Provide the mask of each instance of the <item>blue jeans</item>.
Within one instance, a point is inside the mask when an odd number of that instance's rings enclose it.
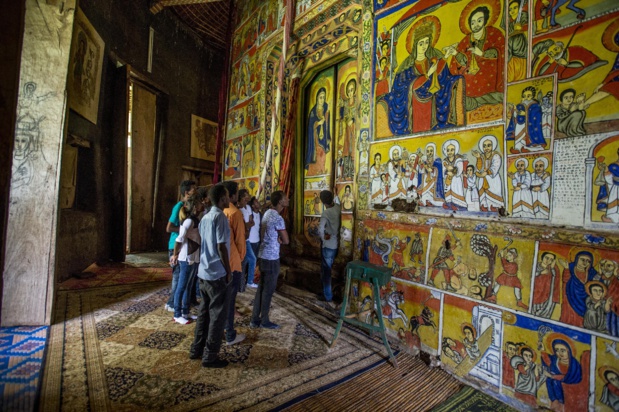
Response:
[[[247,271],[247,284],[253,283],[254,279],[254,275],[257,259],[257,254],[254,250],[253,244],[248,241],[247,239],[246,244],[246,254],[244,259],[242,263],[242,272],[244,275]]]
[[[269,314],[272,297],[277,285],[277,280],[279,275],[280,265],[279,259],[275,260],[270,260],[260,259],[260,282],[255,296],[252,314],[251,322],[255,325],[265,324],[270,323]]]
[[[226,336],[226,340],[229,342],[233,341],[236,337],[236,331],[234,328],[235,304],[237,294],[240,289],[243,277],[241,272],[233,271],[232,274],[232,280],[227,289],[226,304],[227,304],[226,311],[226,320],[225,324]]]
[[[167,303],[168,306],[173,307],[174,305],[174,299],[176,286],[177,284],[180,271],[180,266],[178,263],[172,267],[173,271],[172,275],[173,275],[170,295],[168,300]],[[169,250],[169,258],[171,258],[173,254],[174,250]]]
[[[333,299],[331,284],[331,271],[337,251],[337,249],[323,248],[322,247],[321,270],[321,278],[323,286],[323,294],[326,301],[329,302]]]
[[[189,264],[185,261],[179,261],[180,271],[174,297],[174,317],[180,317],[184,314],[188,314],[190,309],[191,299],[189,283],[190,279],[195,276],[195,274],[198,264]]]

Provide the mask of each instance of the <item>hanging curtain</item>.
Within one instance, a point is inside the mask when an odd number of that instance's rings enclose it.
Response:
[[[290,197],[292,177],[292,164],[294,157],[294,147],[296,127],[296,117],[299,97],[300,77],[296,76],[292,78],[289,89],[288,113],[285,125],[284,141],[282,143],[282,164],[280,172],[280,182],[281,188],[289,198]]]

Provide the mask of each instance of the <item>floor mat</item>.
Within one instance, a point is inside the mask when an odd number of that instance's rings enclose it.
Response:
[[[485,394],[480,391],[468,386],[465,386],[456,394],[440,405],[430,410],[433,412],[452,412],[456,411],[465,412],[516,412],[516,409],[513,408],[490,396]]]

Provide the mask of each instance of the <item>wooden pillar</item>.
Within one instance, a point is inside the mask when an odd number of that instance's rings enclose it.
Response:
[[[54,290],[54,273],[56,245],[60,165],[66,110],[66,83],[75,8],[75,0],[69,0],[57,3],[43,0],[26,0],[25,17],[14,140],[6,233],[6,242],[3,275],[1,326],[50,324]],[[77,244],[73,253],[79,253]]]

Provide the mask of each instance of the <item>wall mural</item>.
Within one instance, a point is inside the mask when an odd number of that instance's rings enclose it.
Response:
[[[351,256],[393,269],[392,283],[381,289],[382,315],[389,332],[414,354],[418,349],[440,358],[442,367],[517,407],[586,410],[588,405],[602,412],[619,408],[619,351],[619,238],[615,235],[619,222],[619,136],[618,100],[619,6],[611,0],[550,1],[542,0],[423,0],[305,1],[296,2],[298,13],[286,73],[301,73],[308,95],[301,118],[303,139],[312,135],[312,151],[307,140],[297,152],[304,171],[302,234],[315,249],[320,245],[316,236],[322,204],[315,201],[320,191],[333,185],[342,207],[340,255],[346,260]],[[257,184],[257,169],[251,170],[252,144],[263,166],[274,96],[274,83],[282,31],[266,21],[269,15],[281,19],[285,7],[274,0],[258,4],[244,15],[235,33],[234,83],[231,87],[227,149],[242,156],[226,160],[226,180],[232,176],[244,185]],[[313,81],[302,75],[316,76],[315,67],[329,67],[329,60],[342,62],[330,73],[331,84],[324,88],[324,105],[317,105],[319,74]],[[371,291],[366,284],[353,285],[352,305],[369,309]],[[278,164],[267,172],[267,187],[277,178]],[[332,155],[330,164],[323,166],[312,160]],[[263,77],[251,79],[252,68],[262,68]],[[248,113],[257,115],[259,121],[247,123]],[[321,128],[326,113],[332,126]]]

